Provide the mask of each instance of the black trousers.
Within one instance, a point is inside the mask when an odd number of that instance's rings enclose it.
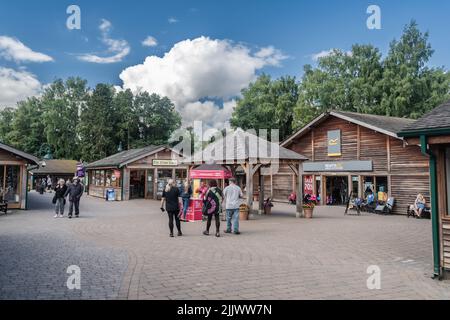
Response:
[[[207,215],[207,223],[206,230],[209,232],[210,229],[213,216],[214,216],[215,220],[216,229],[216,233],[219,233],[220,231],[220,213],[218,213],[214,215]]]
[[[178,232],[181,232],[181,227],[179,215],[179,211],[168,211],[170,233],[173,234],[174,225],[174,221],[173,221],[175,218],[175,221]]]
[[[73,211],[73,207],[75,207],[75,215],[78,216],[79,214],[79,209],[80,199],[76,199],[78,200],[70,201],[69,202],[69,211],[68,215],[71,216],[72,216]]]

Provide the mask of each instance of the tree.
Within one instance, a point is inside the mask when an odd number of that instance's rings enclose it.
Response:
[[[173,131],[181,126],[181,117],[175,109],[174,104],[166,97],[161,97],[156,94],[151,94],[144,92],[137,95],[134,100],[134,110],[138,116],[138,121],[139,139],[134,141],[133,143],[135,147],[140,147],[150,145],[157,145],[166,144],[169,140]]]
[[[232,115],[230,122],[233,128],[252,129],[257,131],[261,129],[268,129],[266,130],[278,129],[279,133],[280,139],[284,139],[292,133],[292,123],[294,115],[294,108],[298,99],[298,86],[294,78],[288,76],[272,81],[269,75],[262,74],[255,82],[250,84],[248,88],[242,90],[242,98],[237,99],[237,105]]]
[[[3,143],[8,144],[12,144],[10,140],[11,134],[11,133],[13,129],[12,123],[16,113],[15,109],[11,108],[12,107],[8,107],[1,110],[0,111],[0,141]]]
[[[87,103],[82,107],[79,127],[80,145],[81,156],[84,161],[92,161],[107,157],[112,154],[117,152],[117,145],[115,145],[114,132],[114,127],[116,126],[114,114],[113,101],[114,90],[111,85],[103,84],[98,84],[87,100]]]
[[[427,64],[433,53],[431,46],[428,42],[428,33],[422,33],[413,21],[405,27],[400,40],[391,42],[389,52],[384,61],[378,49],[370,45],[354,45],[350,53],[346,53],[340,50],[335,50],[329,55],[319,59],[316,69],[309,65],[305,66],[304,73],[300,86],[299,99],[294,111],[293,128],[302,127],[320,113],[333,109],[390,116],[414,118],[419,117],[449,98],[450,76],[443,68],[428,68]]]
[[[115,120],[114,122],[116,126],[114,127],[115,135],[115,144],[119,145],[122,144],[125,149],[131,149],[132,147],[139,138],[139,117],[135,111],[134,101],[134,97],[132,91],[128,89],[125,91],[121,91],[117,93],[114,97],[113,103]]]
[[[53,82],[45,91],[42,98],[42,102],[44,110],[43,120],[45,124],[45,131],[47,142],[52,148],[54,157],[58,159],[79,159],[80,155],[79,144],[80,142],[77,133],[77,128],[79,124],[79,115],[86,102],[87,96],[87,81],[79,78],[70,78],[65,82],[59,79]]]
[[[8,139],[11,145],[28,153],[39,155],[42,144],[46,143],[45,130],[45,125],[42,120],[43,114],[43,109],[41,101],[37,97],[32,97],[25,101],[19,102],[11,124],[12,130],[8,135]]]

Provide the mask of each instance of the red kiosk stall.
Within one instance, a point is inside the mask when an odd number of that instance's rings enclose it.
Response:
[[[232,178],[232,173],[227,169],[219,165],[205,165],[207,164],[198,166],[194,169],[190,170],[189,177],[192,184],[193,195],[191,199],[186,218],[189,221],[202,221],[203,194],[202,186],[204,183],[207,187],[210,180],[217,180],[219,188],[223,190],[225,186],[225,180]]]

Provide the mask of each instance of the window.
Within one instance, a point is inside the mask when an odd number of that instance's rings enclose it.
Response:
[[[446,151],[445,152],[445,162],[446,180],[445,178],[446,184],[446,188],[447,208],[447,215],[450,215],[450,147],[447,147]]]
[[[388,193],[388,178],[386,177],[376,177],[376,191],[377,193],[380,192]]]
[[[20,166],[6,166],[5,182],[4,187],[4,199],[11,203],[18,203],[20,200],[19,190],[20,180]]]

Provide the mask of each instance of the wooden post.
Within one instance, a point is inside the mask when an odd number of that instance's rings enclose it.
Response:
[[[304,163],[300,162],[298,168],[298,177],[297,196],[296,200],[297,204],[297,208],[296,217],[299,218],[304,217],[303,212],[303,164]]]
[[[261,166],[258,171],[259,173],[259,212],[257,212],[261,215],[264,214],[264,177],[262,174]]]
[[[245,165],[246,179],[246,185],[247,201],[246,203],[249,208],[249,212],[251,213],[253,209],[253,175],[252,166],[250,163],[246,163]]]

